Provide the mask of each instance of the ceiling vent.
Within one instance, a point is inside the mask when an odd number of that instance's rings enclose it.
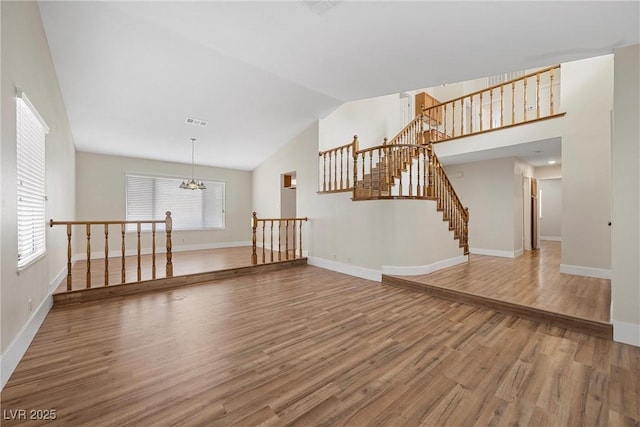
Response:
[[[312,11],[318,15],[322,15],[323,14],[337,5],[340,0],[302,0],[300,1]]]
[[[198,126],[205,127],[208,125],[208,122],[204,120],[193,118],[188,117],[187,119],[186,117],[185,123],[192,125]]]

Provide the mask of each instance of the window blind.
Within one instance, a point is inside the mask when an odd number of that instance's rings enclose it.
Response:
[[[45,185],[45,136],[49,129],[24,94],[19,92],[16,99],[17,135],[16,147],[17,157],[17,204],[18,268],[24,267],[38,257],[46,252]]]
[[[211,228],[225,228],[224,206],[225,198],[225,186],[224,182],[205,181],[207,189],[201,190],[187,190],[179,188],[182,179],[162,177],[133,175],[126,175],[126,219],[135,221],[155,219],[164,219],[166,211],[172,211],[173,230],[189,230]],[[163,230],[165,225],[157,224],[157,230]],[[143,226],[143,230],[147,231],[151,229],[150,225]],[[136,226],[130,223],[128,230],[134,230]]]

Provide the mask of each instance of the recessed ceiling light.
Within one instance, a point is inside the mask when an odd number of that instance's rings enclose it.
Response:
[[[556,161],[555,160],[552,160],[548,161],[548,165],[549,163],[551,165],[556,163]]]

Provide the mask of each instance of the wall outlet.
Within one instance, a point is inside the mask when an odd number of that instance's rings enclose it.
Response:
[[[30,297],[29,296],[28,301],[29,312],[32,312],[32,298]]]

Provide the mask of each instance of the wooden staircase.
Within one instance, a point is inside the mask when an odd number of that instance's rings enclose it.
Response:
[[[433,200],[437,201],[437,211],[442,213],[444,221],[448,222],[449,230],[454,232],[454,239],[459,241],[459,247],[464,248],[464,255],[469,254],[468,235],[468,222],[469,214],[468,209],[463,207],[430,144],[421,146],[411,145],[399,145],[389,146],[385,138],[384,148],[377,151],[378,157],[375,161],[369,156],[369,172],[361,174],[360,179],[354,179],[353,196],[354,201],[381,199],[403,199],[407,198]],[[409,195],[405,195],[402,188],[402,179],[403,175],[409,174]],[[417,162],[417,183],[413,183],[414,166]],[[397,192],[393,190],[396,185],[400,186]],[[367,157],[363,156],[362,164],[366,162]],[[422,161],[422,170],[419,168]]]

